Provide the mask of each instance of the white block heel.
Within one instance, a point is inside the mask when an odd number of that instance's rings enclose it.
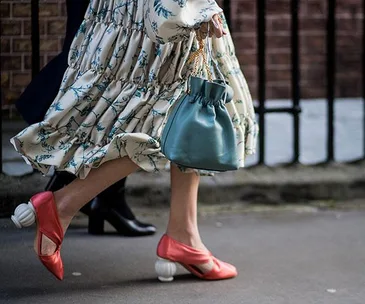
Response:
[[[158,279],[162,282],[172,282],[176,273],[176,263],[162,258],[158,257],[155,263],[155,270],[158,276]]]
[[[11,216],[11,219],[16,226],[18,228],[27,227],[31,225],[35,222],[36,218],[35,217],[35,211],[33,206],[30,201],[28,204],[23,203],[23,204],[18,205],[14,212],[14,215]]]

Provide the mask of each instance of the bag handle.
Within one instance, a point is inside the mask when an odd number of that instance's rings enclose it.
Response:
[[[188,60],[187,59],[187,64],[189,64],[194,61],[194,69],[192,73],[193,76],[198,76],[198,69],[199,71],[198,62],[200,58],[200,56],[203,60],[203,65],[205,68],[207,72],[208,79],[209,81],[213,81],[213,77],[209,67],[208,62],[206,56],[206,43],[201,36],[199,32],[197,32],[197,39],[199,46],[199,47],[196,51],[192,52]]]

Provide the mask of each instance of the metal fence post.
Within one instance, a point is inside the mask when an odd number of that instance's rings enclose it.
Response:
[[[292,163],[298,163],[299,161],[300,148],[299,127],[299,118],[300,108],[299,104],[300,100],[300,73],[299,50],[299,27],[298,20],[299,0],[292,0],[291,3],[291,65],[292,63],[291,78],[292,101],[293,111],[293,126],[294,130],[293,135],[293,156]]]
[[[0,174],[3,173],[3,155],[2,151],[3,147],[2,142],[3,133],[2,135],[3,129],[3,116],[2,103],[1,101],[1,105],[0,122],[0,141],[1,145],[0,154]],[[3,97],[1,87],[0,90],[0,95],[1,99]]]
[[[35,77],[38,73],[40,69],[40,44],[39,23],[39,0],[32,0],[31,3],[31,32],[32,54],[32,77]]]
[[[336,43],[335,39],[336,31],[336,23],[335,19],[336,5],[336,0],[328,0],[327,32],[327,94],[328,116],[328,126],[327,149],[327,162],[330,162],[334,160],[334,134],[335,136],[334,123],[335,116],[334,109],[335,89],[336,67],[335,59],[336,57]]]
[[[365,0],[363,0],[363,23],[362,30],[363,32],[362,43],[362,83],[363,111],[363,159],[365,159]]]
[[[263,165],[265,162],[265,111],[266,89],[266,29],[266,0],[257,0],[257,29],[258,59],[258,97],[259,105],[258,109],[260,134],[259,139],[259,159],[258,164]]]
[[[223,9],[225,16],[227,24],[230,30],[232,30],[231,25],[232,25],[231,20],[231,0],[224,0],[223,3]]]

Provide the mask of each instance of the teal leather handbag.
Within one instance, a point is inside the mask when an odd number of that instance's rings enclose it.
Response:
[[[222,171],[237,170],[239,166],[237,154],[237,146],[235,133],[231,119],[226,109],[225,104],[231,101],[233,97],[233,89],[221,80],[217,80],[209,81],[199,77],[191,76],[188,85],[188,91],[182,95],[173,107],[168,117],[166,124],[162,133],[161,143],[162,153],[172,162],[180,166],[197,169],[211,171]],[[201,51],[201,46],[197,52]]]

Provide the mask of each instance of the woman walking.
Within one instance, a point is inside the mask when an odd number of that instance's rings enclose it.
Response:
[[[53,165],[57,170],[71,172],[80,177],[57,192],[43,192],[33,196],[21,216],[15,216],[14,220],[26,225],[33,221],[32,214],[37,218],[37,235],[35,241],[35,250],[43,264],[59,279],[63,278],[63,264],[59,253],[64,234],[77,211],[100,192],[121,179],[140,169],[150,172],[158,172],[165,169],[168,161],[161,151],[160,140],[168,111],[186,89],[194,67],[188,60],[199,45],[196,36],[211,36],[211,56],[215,58],[222,74],[234,90],[234,100],[226,105],[237,139],[237,155],[239,167],[243,167],[245,156],[254,152],[256,128],[252,103],[247,86],[234,53],[234,48],[228,30],[219,17],[222,11],[214,0],[113,0],[91,0],[85,19],[73,41],[69,57],[69,67],[64,76],[59,93],[41,123],[31,125],[12,139],[13,145],[33,166],[44,173]],[[235,267],[216,258],[205,247],[200,237],[197,222],[197,197],[200,171],[177,167],[171,163],[171,194],[170,215],[166,232],[157,247],[158,265],[169,269],[170,263],[179,262],[196,276],[206,280],[231,278],[237,275]],[[171,280],[171,273],[168,277],[160,276],[160,280]],[[207,33],[208,28],[214,29]]]

